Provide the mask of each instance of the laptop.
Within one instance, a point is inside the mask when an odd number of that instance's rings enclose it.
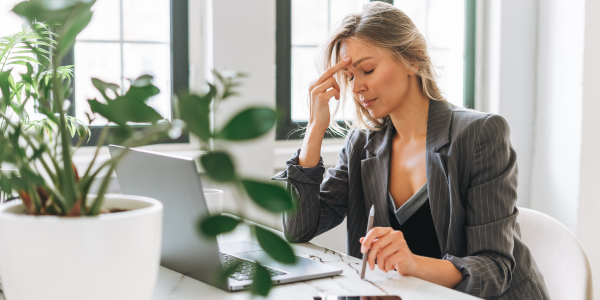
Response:
[[[161,265],[177,272],[227,291],[245,290],[251,286],[252,261],[260,261],[270,273],[274,284],[280,284],[332,276],[342,274],[342,269],[297,256],[297,265],[288,265],[279,263],[270,258],[258,244],[248,242],[218,243],[216,237],[201,236],[195,227],[199,217],[208,215],[208,210],[204,198],[200,178],[196,164],[192,158],[180,157],[137,149],[130,149],[116,168],[117,179],[123,194],[146,196],[162,201],[164,208],[162,242]],[[239,260],[248,267],[237,268],[242,271],[233,274],[226,283],[218,282],[215,277],[227,266]],[[126,148],[110,144],[109,149],[112,158]]]

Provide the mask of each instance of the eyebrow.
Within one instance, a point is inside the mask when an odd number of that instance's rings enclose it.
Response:
[[[366,60],[374,58],[372,57],[364,57],[360,59],[354,63],[352,64],[353,68],[355,68],[361,63]],[[347,68],[343,68],[342,70],[347,70]]]

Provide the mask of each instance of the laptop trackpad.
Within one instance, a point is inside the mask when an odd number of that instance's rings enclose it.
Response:
[[[244,241],[239,241],[241,242],[236,242],[220,243],[219,246],[219,250],[226,253],[233,254],[245,253],[247,252],[262,251],[263,249],[258,244],[250,242]]]

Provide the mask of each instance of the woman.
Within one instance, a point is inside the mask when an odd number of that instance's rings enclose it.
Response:
[[[544,281],[526,245],[521,241],[516,207],[517,169],[515,152],[510,144],[508,124],[503,117],[455,107],[446,101],[437,85],[424,39],[410,19],[399,9],[381,2],[370,2],[360,14],[347,16],[328,41],[324,50],[324,74],[310,85],[310,116],[302,146],[287,163],[288,169],[274,176],[274,180],[285,180],[293,186],[298,196],[298,211],[282,216],[286,239],[295,242],[306,242],[339,224],[348,216],[348,254],[359,258],[370,249],[368,261],[371,271],[376,266],[385,272],[392,270],[484,298],[507,299],[549,299]],[[328,102],[332,97],[337,100],[350,93],[354,101],[357,115],[335,168],[329,169],[325,180],[320,150],[325,131],[335,123],[331,122]],[[376,208],[374,228],[363,238],[368,218],[368,212],[372,205]]]

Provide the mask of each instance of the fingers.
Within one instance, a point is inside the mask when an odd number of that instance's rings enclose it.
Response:
[[[335,65],[326,70],[320,77],[317,81],[316,84],[318,85],[326,80],[327,80],[327,78],[331,77],[335,74],[341,70],[347,65],[350,63],[351,59],[349,56],[345,57],[345,58]]]
[[[333,88],[328,91],[318,96],[318,100],[327,102],[333,97],[335,97],[336,100],[339,100],[340,96],[340,92]]]
[[[401,232],[397,231],[393,231],[388,234],[384,236],[379,238],[373,242],[369,254],[369,259],[373,257],[372,261],[371,270],[375,269],[375,258],[377,261],[377,265],[382,271],[387,272],[384,267],[384,264],[388,256],[389,256],[399,250],[400,250],[399,244],[403,239]]]
[[[388,266],[390,257],[394,255],[396,253],[403,250],[403,248],[402,244],[396,241],[392,241],[392,242],[378,251],[377,258],[378,266],[382,271],[387,272],[391,270]]]
[[[371,248],[371,244],[372,244],[374,240],[387,234],[392,231],[393,231],[393,229],[389,227],[373,227],[367,234],[362,243],[361,252],[361,253],[365,253],[367,250]]]
[[[394,270],[397,264],[403,264],[406,259],[406,255],[407,254],[400,251],[391,255],[386,259],[385,264],[385,269],[388,271]]]
[[[325,81],[321,84],[315,87],[311,90],[311,94],[313,98],[325,92],[331,88],[335,89],[339,94],[340,88],[336,81],[333,77],[331,77]]]
[[[386,235],[394,231],[390,228],[385,228],[379,227],[380,229],[374,231],[374,234],[379,234],[378,239],[370,244],[370,251],[368,255],[368,261],[370,268],[370,270],[374,270],[375,266],[375,260],[378,256],[380,250],[390,244],[392,240]],[[364,246],[368,241],[371,233],[370,231],[365,239]],[[379,262],[383,263],[384,261]]]

